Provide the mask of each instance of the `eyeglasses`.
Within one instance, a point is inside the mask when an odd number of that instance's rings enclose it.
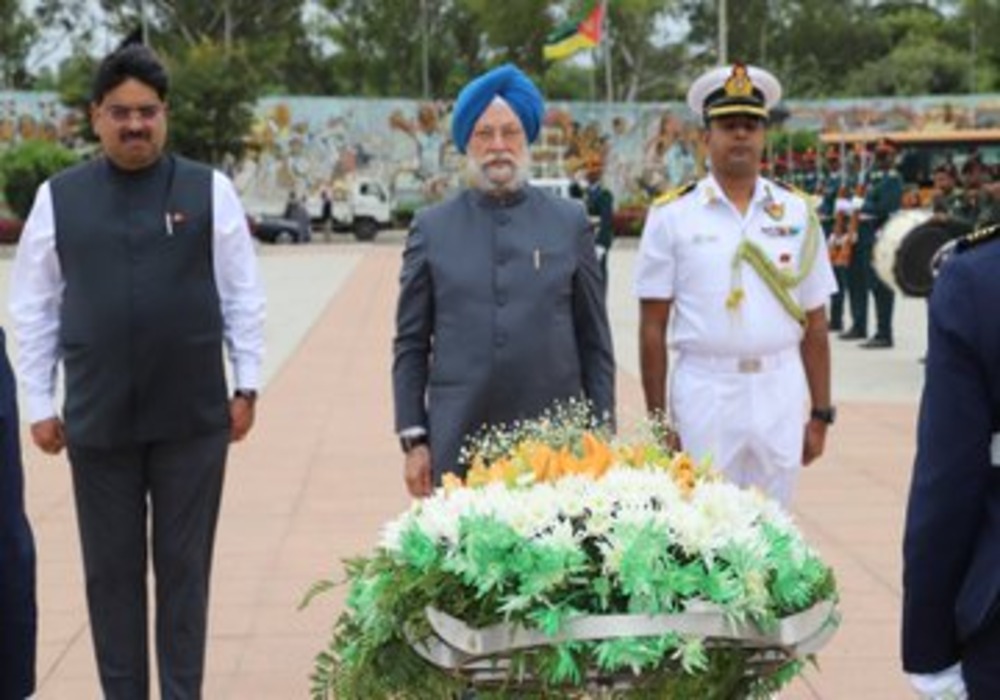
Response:
[[[164,110],[164,105],[160,104],[149,104],[133,107],[118,105],[110,105],[102,109],[113,122],[120,123],[125,123],[129,122],[134,114],[142,121],[150,121],[158,117]]]
[[[474,130],[472,138],[481,144],[488,144],[493,143],[498,135],[503,143],[508,144],[516,140],[524,135],[523,129],[515,126],[505,126],[498,130],[491,127],[486,127]]]

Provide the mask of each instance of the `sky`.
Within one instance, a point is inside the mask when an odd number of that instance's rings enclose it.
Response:
[[[28,70],[33,73],[47,68],[54,70],[58,67],[59,63],[70,55],[72,49],[68,35],[59,28],[43,29],[41,40],[36,43],[28,58]],[[115,44],[115,38],[100,29],[100,20],[103,15],[97,0],[87,0],[88,10],[88,16],[80,21],[85,22],[95,22],[99,27],[91,49],[95,54],[104,53],[111,50]],[[38,0],[21,0],[27,14],[31,15],[34,11]]]

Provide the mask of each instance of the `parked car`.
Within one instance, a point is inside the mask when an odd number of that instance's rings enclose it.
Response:
[[[23,227],[23,222],[14,218],[0,217],[0,244],[17,244],[19,240]]]
[[[277,216],[263,215],[253,219],[251,231],[255,238],[265,243],[278,244],[294,244],[307,242],[307,238],[298,221]]]

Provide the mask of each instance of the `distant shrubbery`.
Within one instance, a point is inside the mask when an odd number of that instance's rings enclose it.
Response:
[[[11,211],[22,220],[26,218],[32,205],[37,188],[46,180],[56,173],[78,162],[81,156],[64,147],[50,142],[38,140],[28,140],[0,154],[0,179],[3,183],[3,195]]]

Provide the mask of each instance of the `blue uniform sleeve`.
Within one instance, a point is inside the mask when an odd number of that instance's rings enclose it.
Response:
[[[945,264],[931,297],[926,374],[918,427],[918,446],[908,503],[903,550],[903,667],[910,673],[933,673],[952,665],[960,659],[960,637],[956,606],[982,526],[990,476],[990,441],[994,429],[988,372],[989,352],[983,348],[981,320],[996,317],[988,307],[994,296],[977,287],[983,280],[974,276],[970,262],[960,255]]]

